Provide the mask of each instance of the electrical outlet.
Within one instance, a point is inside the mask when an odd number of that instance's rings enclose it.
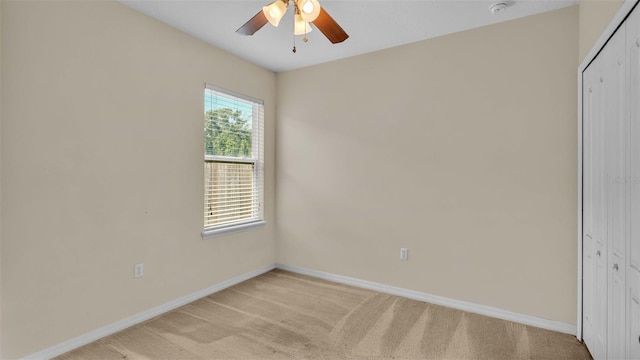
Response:
[[[408,260],[408,249],[406,248],[401,248],[400,251],[400,259],[403,260]]]
[[[134,278],[139,278],[143,276],[144,274],[144,267],[143,263],[139,263],[134,265]]]

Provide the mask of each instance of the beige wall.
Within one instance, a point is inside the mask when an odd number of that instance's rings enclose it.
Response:
[[[581,0],[579,4],[579,61],[582,61],[598,39],[624,1],[622,0]]]
[[[2,193],[2,359],[10,359],[27,355],[124,318],[275,262],[274,169],[275,74],[227,54],[115,2],[68,2],[2,1]],[[266,107],[266,227],[203,241],[200,236],[203,225],[203,88],[205,82],[265,100]],[[133,265],[139,261],[145,264],[145,277],[133,280]]]
[[[277,217],[278,262],[368,280],[567,323],[576,323],[576,228],[577,178],[576,78],[578,41],[578,7],[569,8],[290,72],[278,74],[277,185]],[[399,247],[409,248],[409,261],[399,261]]]

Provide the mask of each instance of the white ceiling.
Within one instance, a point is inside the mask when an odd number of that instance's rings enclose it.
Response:
[[[241,36],[234,32],[272,0],[119,0],[124,4],[185,32],[208,43],[275,72],[286,71],[409,43],[556,9],[577,4],[578,0],[430,0],[378,0],[374,1],[358,0],[318,0],[324,9],[341,25],[350,36],[345,42],[333,45],[316,29],[308,35],[309,41],[304,44],[299,36],[296,41],[297,53],[293,54],[293,20],[291,6],[277,28],[268,24],[252,36]],[[507,2],[510,6],[504,11],[493,15],[488,8],[496,2]]]

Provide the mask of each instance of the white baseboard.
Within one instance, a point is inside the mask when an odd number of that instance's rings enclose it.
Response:
[[[243,274],[167,303],[116,322],[25,357],[24,360],[41,359],[49,359],[57,356],[157,316],[257,276],[276,268],[339,283],[386,293],[466,311],[564,333],[576,335],[576,325],[525,315],[491,307],[443,297],[369,281],[319,271],[280,264],[271,264],[245,274]]]
[[[267,272],[275,268],[275,264],[271,264],[255,270],[238,276],[185,296],[146,311],[137,314],[77,337],[25,357],[24,360],[41,359],[49,359],[67,352],[142,322],[217,292]]]
[[[277,264],[276,268],[284,270],[310,276],[326,280],[395,295],[439,305],[510,321],[572,335],[576,335],[576,325],[556,321],[512,312],[505,310],[472,303],[429,294],[402,288],[364,280],[319,271],[281,264]]]

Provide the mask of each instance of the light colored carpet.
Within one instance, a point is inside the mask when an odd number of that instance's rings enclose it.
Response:
[[[325,281],[280,270],[274,270],[267,273],[100,340],[61,356],[56,359],[305,359],[580,359],[592,359],[584,346],[572,336],[399,297]]]

